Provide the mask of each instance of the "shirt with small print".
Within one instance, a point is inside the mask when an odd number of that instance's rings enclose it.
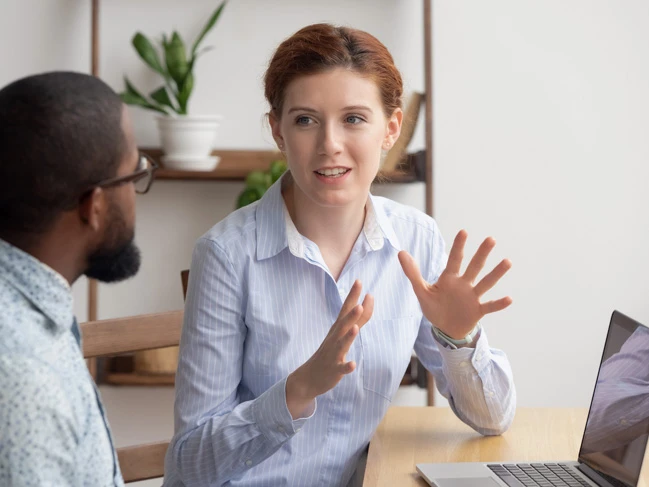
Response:
[[[385,414],[409,364],[413,348],[424,366],[434,374],[438,388],[459,418],[483,435],[501,434],[511,424],[515,411],[516,396],[510,366],[504,353],[490,348],[483,329],[474,348],[450,349],[438,343],[396,256],[400,249],[408,250],[420,265],[424,278],[435,283],[447,263],[444,244],[434,220],[416,209],[379,197],[369,196],[363,228],[337,281],[331,275],[317,245],[298,232],[286,209],[280,190],[286,175],[266,192],[261,200],[232,213],[198,240],[193,253],[176,381],[175,433],[165,459],[165,486],[358,486],[362,480],[362,460],[372,435]],[[317,397],[312,415],[294,420],[286,408],[286,377],[311,357],[322,342],[334,322],[355,279],[362,281],[363,292],[374,295],[374,313],[353,342],[345,359],[356,361],[357,367],[328,392]]]
[[[70,287],[62,276],[30,255],[0,239],[0,485],[13,487],[44,486],[118,486],[124,485],[99,397],[81,352]]]

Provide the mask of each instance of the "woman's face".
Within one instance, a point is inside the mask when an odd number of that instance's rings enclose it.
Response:
[[[338,68],[327,72],[297,78],[288,85],[280,121],[271,114],[270,121],[275,140],[286,155],[288,165],[296,185],[296,191],[300,191],[318,205],[328,207],[339,207],[354,204],[364,205],[372,182],[378,172],[382,149],[390,149],[400,133],[402,113],[398,108],[389,119],[385,116],[378,86],[373,80],[349,70]]]

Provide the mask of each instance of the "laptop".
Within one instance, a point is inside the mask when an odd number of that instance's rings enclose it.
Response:
[[[594,487],[635,487],[638,482],[649,435],[649,328],[614,310],[611,318],[586,425],[577,461],[524,463],[461,463],[417,464],[417,471],[432,487]]]

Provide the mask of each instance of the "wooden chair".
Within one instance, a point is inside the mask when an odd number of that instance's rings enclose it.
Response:
[[[180,340],[180,336],[183,318],[183,310],[88,322],[80,324],[83,343],[83,353],[85,358],[106,357],[139,351],[178,345]],[[164,457],[170,441],[152,443],[118,448],[117,453],[123,478],[126,483],[163,477],[164,473]]]
[[[181,271],[181,280],[184,298],[186,298],[187,291],[188,285],[189,271],[188,269],[186,270]]]

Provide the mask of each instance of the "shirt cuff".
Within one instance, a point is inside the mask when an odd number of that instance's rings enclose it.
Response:
[[[283,443],[295,435],[302,427],[306,421],[314,416],[317,408],[317,398],[314,402],[313,410],[310,412],[309,416],[293,420],[288,408],[286,401],[286,385],[287,377],[274,385],[266,391],[255,401],[253,416],[260,430],[265,437],[271,441],[279,444]]]
[[[475,343],[475,348],[468,347],[464,347],[456,349],[447,348],[434,337],[439,344],[438,348],[448,371],[452,373],[462,374],[473,373],[470,366],[479,373],[491,362],[491,353],[484,328],[483,328],[478,339]],[[435,335],[431,328],[431,333]]]

